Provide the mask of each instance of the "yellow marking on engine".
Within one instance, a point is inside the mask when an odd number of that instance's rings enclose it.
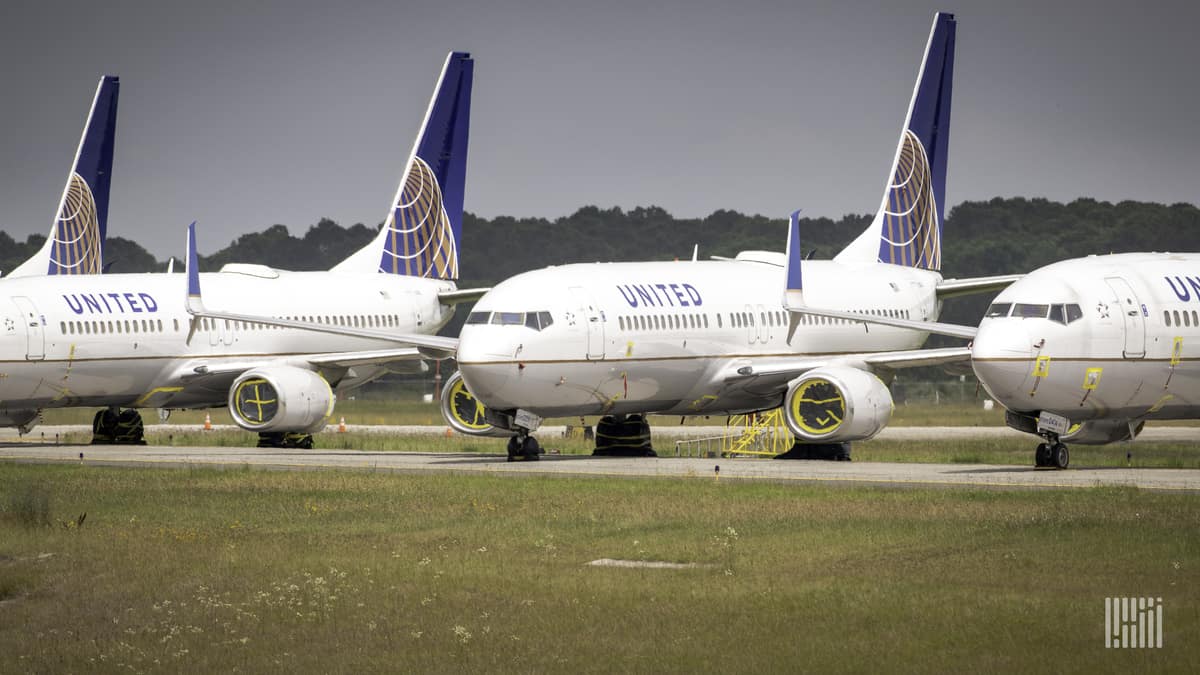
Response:
[[[628,341],[626,345],[625,356],[627,357],[631,357],[633,353],[634,347],[634,341]]]
[[[1183,339],[1180,335],[1173,338],[1173,346],[1170,360],[1170,364],[1172,367],[1176,366],[1180,363],[1182,355]]]

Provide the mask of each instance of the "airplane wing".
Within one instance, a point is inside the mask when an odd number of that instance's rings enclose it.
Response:
[[[193,332],[196,318],[222,319],[239,321],[354,337],[359,337],[393,342],[413,348],[424,358],[439,360],[451,357],[457,352],[458,338],[421,334],[404,334],[375,329],[356,328],[320,324],[275,318],[269,316],[253,315],[209,310],[204,305],[201,297],[195,238],[195,222],[188,226],[186,270],[187,282],[186,310],[193,318]],[[344,352],[348,355],[364,352]],[[395,350],[382,350],[389,353]]]
[[[1001,290],[1024,276],[1019,274],[959,279],[945,279],[938,283],[936,289],[937,298],[942,299],[984,293]]]
[[[790,381],[810,370],[826,366],[843,365],[875,371],[887,371],[918,367],[961,364],[970,362],[971,353],[969,347],[955,347],[852,354],[784,357],[768,360],[757,360],[753,363],[733,363],[716,378],[727,386],[751,389],[757,392],[764,392],[778,389],[781,393]]]
[[[793,305],[788,308],[791,313],[825,317],[869,324],[876,324],[909,329],[930,333],[965,339],[973,339],[978,331],[975,327],[954,324],[904,319],[862,314],[858,313],[810,307],[801,305]]]

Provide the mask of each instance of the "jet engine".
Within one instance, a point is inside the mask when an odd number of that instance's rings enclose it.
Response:
[[[784,399],[784,417],[789,430],[798,440],[835,443],[870,439],[886,426],[892,413],[893,400],[887,386],[871,372],[848,366],[830,366],[812,370],[792,381]]]
[[[228,396],[228,408],[235,422],[244,429],[256,432],[286,432],[309,433],[322,429],[333,412],[335,397],[327,381],[317,373],[306,369],[290,366],[273,366],[250,369],[235,380]]]
[[[1067,434],[1061,437],[1061,441],[1086,445],[1100,445],[1122,441],[1132,440],[1144,429],[1145,421],[1134,422],[1122,419],[1101,419],[1083,422],[1069,429]]]
[[[460,433],[475,436],[508,437],[513,435],[508,428],[509,416],[489,410],[471,394],[459,372],[455,372],[445,383],[442,390],[440,404],[443,417],[449,426]]]

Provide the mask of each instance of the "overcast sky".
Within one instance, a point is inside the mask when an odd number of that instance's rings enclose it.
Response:
[[[116,73],[122,80],[109,234],[137,240],[159,257],[182,254],[185,224],[199,220],[201,252],[218,250],[238,235],[283,222],[297,236],[322,217],[374,225],[383,219],[447,50],[469,50],[476,60],[466,208],[478,214],[559,217],[589,204],[627,208],[656,204],[681,217],[704,216],[719,208],[783,217],[795,207],[814,217],[873,212],[878,204],[935,9],[956,12],[958,23],[947,202],[1014,196],[1200,202],[1200,2],[761,2],[645,1],[453,2],[73,2],[6,0],[0,7],[0,68],[5,86],[0,114],[0,228],[19,238],[48,230],[99,75]]]

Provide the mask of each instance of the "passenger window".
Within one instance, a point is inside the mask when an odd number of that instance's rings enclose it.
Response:
[[[1171,316],[1169,310],[1164,310],[1164,325],[1171,326]]]
[[[1176,326],[1181,326],[1181,322],[1180,315],[1177,309],[1173,312],[1174,324]]]
[[[1200,326],[1200,322],[1197,321],[1198,317],[1198,314],[1196,310],[1192,310],[1192,325],[1195,326]]]
[[[1185,327],[1190,327],[1191,324],[1189,319],[1190,319],[1189,313],[1185,310],[1183,313],[1183,322]]]

